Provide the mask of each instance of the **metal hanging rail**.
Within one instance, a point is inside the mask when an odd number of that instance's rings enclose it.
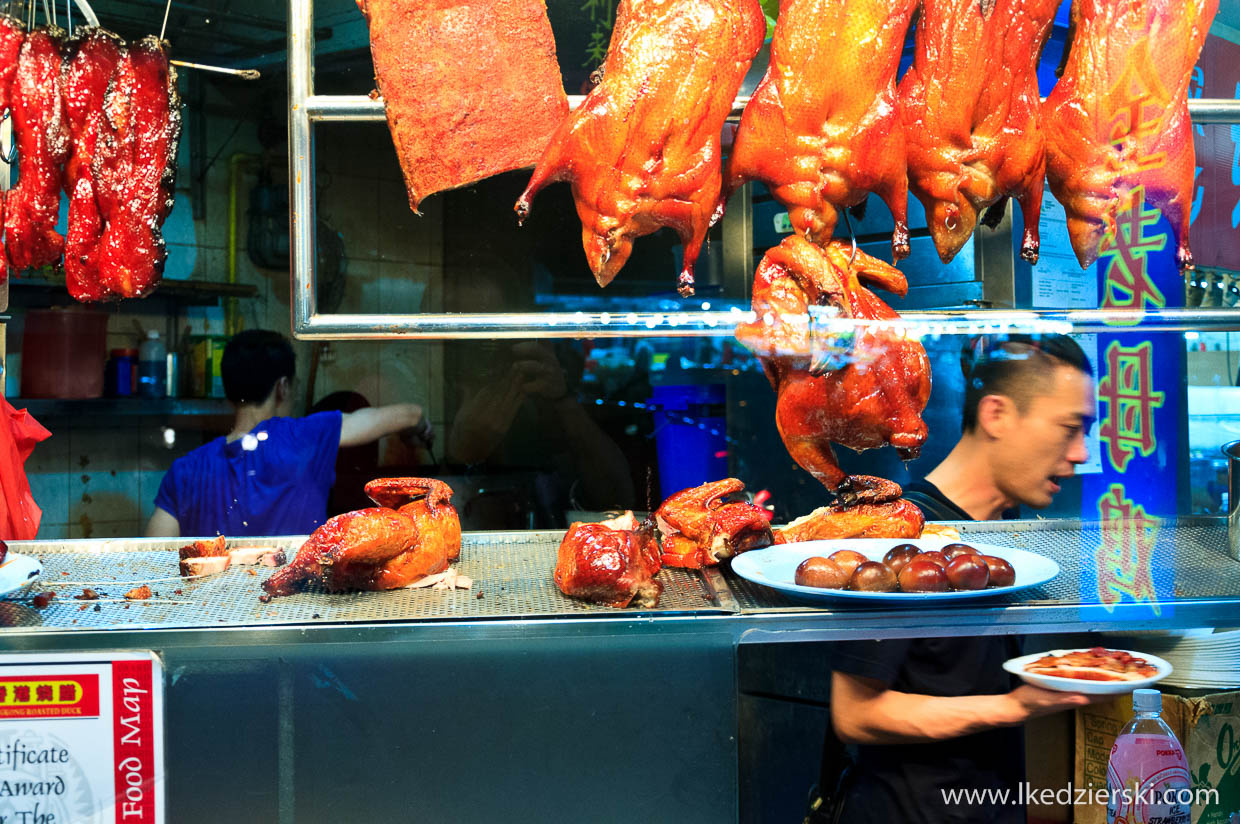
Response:
[[[635,337],[655,334],[668,337],[731,336],[736,323],[752,316],[745,312],[613,312],[446,314],[319,314],[316,305],[316,210],[313,124],[320,122],[356,122],[385,120],[383,99],[360,95],[318,95],[314,93],[314,49],[313,0],[289,0],[288,47],[291,311],[293,335],[300,339],[450,339]],[[1078,322],[1114,329],[1115,325],[1140,322],[1157,325],[1159,317],[1168,319],[1162,329],[1240,329],[1240,313],[1226,310],[1164,310],[1158,313],[1107,313],[1109,318],[1059,318],[1075,327]],[[1194,123],[1240,123],[1240,99],[1191,99],[1188,107]],[[942,325],[954,317],[969,327],[961,313],[906,313],[905,319]],[[743,95],[734,102],[734,111],[742,110],[749,98]],[[578,107],[584,97],[569,96],[570,107]]]

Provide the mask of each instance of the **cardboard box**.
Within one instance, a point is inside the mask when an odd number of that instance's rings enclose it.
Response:
[[[1162,717],[1184,747],[1194,788],[1217,788],[1219,798],[1211,803],[1193,805],[1192,824],[1240,824],[1240,692],[1226,692],[1192,699],[1163,694]],[[1077,710],[1076,719],[1074,787],[1105,789],[1107,765],[1111,748],[1118,733],[1133,716],[1131,695],[1121,695],[1111,702],[1094,705]],[[1074,807],[1075,824],[1106,824],[1106,807],[1098,804]]]

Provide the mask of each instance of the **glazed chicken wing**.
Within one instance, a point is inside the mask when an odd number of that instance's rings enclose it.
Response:
[[[1047,177],[1054,196],[1064,205],[1071,242],[1082,267],[1094,263],[1107,236],[1115,237],[1117,213],[1132,208],[1135,191],[1143,189],[1144,203],[1159,209],[1170,223],[1177,243],[1177,260],[1181,268],[1190,268],[1189,227],[1195,168],[1193,135],[1187,106],[1189,81],[1218,6],[1218,0],[1073,0],[1071,23],[1074,31],[1063,75],[1042,105],[1047,143]]]
[[[897,108],[896,76],[906,32],[917,0],[783,0],[772,40],[768,70],[742,115],[726,177],[726,190],[729,194],[751,179],[764,183],[779,202],[787,208],[794,231],[825,245],[835,230],[838,209],[862,205],[870,191],[881,196],[894,217],[893,254],[897,261],[909,253],[904,133]]]
[[[742,552],[771,545],[773,539],[767,513],[759,507],[743,501],[725,502],[727,497],[744,491],[744,484],[738,479],[729,478],[683,490],[671,496],[655,511],[655,520],[662,538],[662,562],[668,566],[699,568],[712,565]]]
[[[651,522],[639,526],[631,514],[622,522],[596,523],[573,523],[563,538],[558,550],[554,578],[556,585],[565,595],[621,608],[633,605],[646,608],[656,607],[663,585],[654,578],[661,568],[658,545]]]
[[[930,232],[943,263],[950,261],[970,237],[984,208],[993,208],[982,221],[996,226],[1010,197],[1015,197],[1021,206],[1024,225],[1021,256],[1032,263],[1037,261],[1039,244],[1038,228],[1045,168],[1045,146],[1040,124],[1037,64],[1060,0],[922,0],[913,65],[899,83],[900,108],[904,123],[910,189],[925,207]]]
[[[288,595],[303,590],[313,581],[320,581],[328,591],[395,589],[445,569],[452,558],[459,556],[460,530],[456,514],[448,501],[452,492],[446,484],[431,479],[395,478],[376,480],[367,485],[367,492],[380,506],[337,515],[316,530],[301,547],[293,561],[262,584],[268,596]]]
[[[684,262],[678,285],[683,296],[693,294],[693,268],[710,225],[721,213],[720,138],[723,125],[748,66],[762,44],[766,25],[758,0],[621,0],[601,81],[578,108],[561,123],[539,161],[530,182],[515,207],[523,221],[537,192],[553,181],[569,181],[583,226],[583,242],[588,262],[600,286],[608,285],[630,257],[633,240],[666,226],[678,231],[684,246]]]
[[[891,444],[905,460],[917,457],[928,431],[921,417],[930,393],[930,366],[922,345],[889,331],[864,329],[857,331],[842,363],[815,364],[806,314],[810,305],[834,305],[843,317],[876,320],[899,318],[895,312],[860,282],[864,280],[901,296],[907,292],[907,282],[898,270],[860,251],[850,266],[851,245],[834,240],[823,249],[794,234],[767,252],[755,276],[752,306],[757,318],[736,328],[736,338],[757,354],[777,395],[776,424],[784,443],[793,459],[847,504],[866,501],[865,491],[890,483],[866,476],[847,477],[838,465],[831,444],[838,443],[859,451]]]

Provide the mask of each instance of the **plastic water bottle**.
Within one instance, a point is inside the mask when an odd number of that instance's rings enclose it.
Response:
[[[1108,764],[1108,790],[1107,823],[1115,824],[1191,824],[1191,805],[1190,776],[1184,751],[1172,731],[1161,718],[1161,692],[1151,689],[1138,689],[1133,692],[1134,717],[1120,732],[1111,751]]]
[[[167,363],[165,346],[157,330],[149,330],[139,348],[138,359],[138,396],[150,398],[161,398],[166,396],[166,385]]]

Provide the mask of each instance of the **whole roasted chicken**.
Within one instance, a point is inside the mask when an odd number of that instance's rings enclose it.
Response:
[[[668,226],[679,234],[685,250],[678,288],[683,296],[693,294],[693,268],[711,223],[721,214],[720,133],[747,68],[761,46],[766,26],[758,0],[621,0],[601,80],[579,108],[562,121],[538,163],[529,184],[514,208],[522,222],[530,211],[532,199],[544,186],[557,181],[571,181],[576,208],[583,225],[583,243],[588,262],[600,287],[609,284],[629,258],[634,240]]]
[[[1218,0],[1073,0],[1071,15],[1072,36],[1063,74],[1042,106],[1047,143],[1047,178],[1054,196],[1064,205],[1071,242],[1082,267],[1095,262],[1107,237],[1116,238],[1118,213],[1147,205],[1158,208],[1170,223],[1177,243],[1177,262],[1182,269],[1192,267],[1189,233],[1195,166],[1193,135],[1187,106],[1189,81],[1218,6]],[[1145,203],[1134,202],[1139,191]]]
[[[832,540],[858,538],[917,538],[922,534],[925,522],[923,513],[915,504],[901,498],[902,490],[898,484],[882,479],[873,479],[864,491],[859,493],[851,505],[836,504],[822,507],[783,526],[774,528],[774,543],[779,544],[815,540]]]
[[[905,460],[917,457],[928,430],[921,417],[930,393],[930,364],[922,346],[891,331],[859,328],[844,355],[829,359],[815,359],[806,315],[811,305],[836,307],[842,317],[875,320],[898,319],[898,315],[861,282],[865,281],[901,296],[907,292],[907,281],[898,270],[837,240],[821,248],[794,234],[766,253],[755,275],[752,306],[757,318],[736,328],[736,337],[758,356],[777,396],[776,421],[783,442],[794,460],[838,496],[837,502],[846,506],[863,502],[888,482],[868,476],[847,476],[838,466],[831,443],[835,442],[859,451],[891,444]]]
[[[553,576],[557,586],[565,595],[620,608],[632,605],[647,608],[656,606],[663,587],[655,578],[661,566],[654,526],[650,521],[639,525],[631,511],[622,516],[602,523],[573,523],[562,540],[557,553],[557,561]]]
[[[305,589],[311,582],[318,581],[330,592],[353,590],[383,590],[403,587],[429,574],[443,571],[459,555],[461,539],[459,520],[449,501],[453,490],[441,481],[421,478],[383,478],[366,484],[366,493],[378,506],[332,517],[307,538],[292,562],[267,579],[262,585],[268,597],[288,595]]]
[[[680,491],[667,498],[654,514],[662,540],[662,563],[667,566],[697,568],[713,565],[744,551],[770,546],[773,540],[767,513],[759,507],[743,501],[726,501],[727,497],[744,491],[744,483],[733,477]]]
[[[835,229],[839,209],[861,206],[870,192],[878,193],[891,211],[895,224],[892,241],[894,259],[909,255],[904,131],[897,111],[896,76],[906,32],[917,0],[783,0],[772,40],[768,70],[742,115],[725,178],[727,195],[751,179],[766,184],[776,199],[787,208],[794,230],[817,243],[827,244]]]
[[[1036,263],[1039,247],[1038,229],[1045,168],[1045,147],[1041,126],[1037,65],[1060,0],[922,0],[913,64],[899,84],[900,108],[904,123],[910,189],[924,205],[930,232],[943,263],[951,260],[970,237],[984,209],[991,208],[982,220],[993,228],[1001,218],[1009,197],[1015,197],[1021,206],[1024,225],[1021,255]]]

